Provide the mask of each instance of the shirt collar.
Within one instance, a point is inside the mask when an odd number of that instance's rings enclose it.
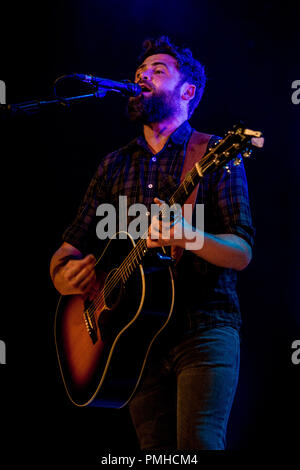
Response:
[[[164,147],[169,144],[171,140],[175,145],[183,145],[186,140],[190,135],[192,131],[192,128],[188,121],[186,120],[170,135]],[[145,139],[144,134],[142,134],[136,139],[137,144],[149,150],[149,148]]]
[[[171,139],[175,144],[182,145],[190,135],[192,130],[192,129],[188,121],[186,120],[170,135],[169,139]]]

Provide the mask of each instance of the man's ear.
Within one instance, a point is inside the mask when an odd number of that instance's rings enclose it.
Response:
[[[196,90],[196,86],[191,84],[186,83],[183,85],[182,94],[182,98],[185,100],[190,100],[194,98]]]

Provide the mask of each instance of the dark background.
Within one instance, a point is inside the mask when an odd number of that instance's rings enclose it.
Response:
[[[283,450],[287,457],[296,446],[297,424],[299,429],[299,385],[300,367],[291,363],[291,343],[300,337],[299,302],[299,216],[298,180],[299,168],[299,107],[291,102],[292,82],[299,78],[299,28],[297,14],[291,3],[249,0],[243,2],[154,0],[149,2],[80,0],[74,1],[13,4],[2,13],[0,79],[6,82],[8,103],[19,103],[28,100],[53,98],[53,80],[65,73],[88,73],[117,80],[132,79],[143,39],[166,34],[176,42],[191,48],[194,54],[206,67],[208,78],[205,94],[191,121],[192,126],[204,132],[222,135],[238,120],[243,119],[248,127],[265,132],[265,148],[245,162],[254,221],[257,232],[253,261],[240,275],[239,288],[243,319],[240,381],[228,428],[228,450],[270,453]],[[48,110],[35,115],[1,119],[2,261],[2,303],[0,339],[7,344],[7,365],[0,365],[2,444],[12,462],[26,462],[36,465],[40,461],[57,463],[85,457],[94,462],[109,451],[128,455],[136,453],[139,447],[126,409],[118,410],[73,407],[66,396],[56,360],[53,331],[54,317],[58,296],[50,281],[49,264],[52,255],[61,243],[61,234],[73,217],[100,159],[133,138],[137,130],[127,122],[125,115],[126,100],[117,94],[110,94],[101,100],[74,105],[68,109]]]

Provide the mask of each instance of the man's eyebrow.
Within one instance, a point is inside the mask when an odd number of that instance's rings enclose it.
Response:
[[[163,65],[168,69],[169,69],[168,65],[166,63],[162,62],[158,62],[160,61],[156,62],[155,62],[151,64],[152,66]],[[139,66],[136,70],[136,73],[139,69],[140,70],[146,67],[147,65],[148,64],[143,64]]]

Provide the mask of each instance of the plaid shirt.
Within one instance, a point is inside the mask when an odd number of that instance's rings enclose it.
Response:
[[[178,187],[187,145],[193,129],[186,120],[169,138],[164,147],[159,153],[152,155],[143,135],[139,136],[124,147],[110,154],[102,160],[90,184],[74,221],[63,234],[63,240],[78,248],[84,254],[91,252],[96,253],[102,245],[96,235],[96,225],[99,220],[96,215],[96,209],[103,202],[114,204],[118,215],[119,195],[127,196],[127,204],[143,203],[149,210],[155,196],[167,201]],[[176,306],[185,312],[190,324],[194,322],[197,326],[229,325],[239,329],[241,322],[239,303],[236,291],[237,274],[235,270],[217,267],[205,261],[186,249],[177,267],[176,280]],[[222,168],[213,173],[205,175],[199,186],[196,202],[204,204],[205,217],[204,221],[206,233],[216,234],[233,233],[244,239],[252,246],[254,233],[249,205],[246,175],[243,164],[236,166],[229,162],[230,174]],[[218,138],[214,136],[210,139],[209,146]]]

